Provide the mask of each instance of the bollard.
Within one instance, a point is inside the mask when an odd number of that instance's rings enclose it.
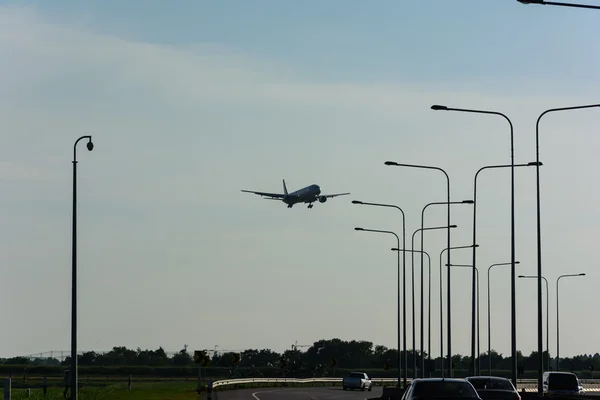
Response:
[[[202,378],[201,369],[201,365],[198,369],[197,392],[199,395],[201,392],[202,384],[201,380]]]
[[[128,381],[128,391],[131,391],[132,376],[133,375],[129,374]]]
[[[26,391],[26,398],[30,398],[31,393],[30,388],[27,388]]]
[[[213,382],[212,378],[211,378],[208,383],[207,386],[207,400],[212,400]]]
[[[47,397],[47,387],[48,389],[47,382],[47,378],[48,377],[44,376],[43,383],[43,397]]]
[[[4,400],[11,400],[11,378],[9,377],[4,380]]]

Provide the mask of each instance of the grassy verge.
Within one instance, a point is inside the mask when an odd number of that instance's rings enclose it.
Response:
[[[114,384],[102,387],[84,387],[80,389],[78,399],[83,400],[186,400],[202,400],[206,399],[206,393],[196,394],[196,384],[192,383],[174,382],[155,382],[151,383],[145,382],[132,385],[131,391],[128,391],[127,384]],[[28,400],[64,400],[62,389],[52,388],[48,389],[47,397],[43,397],[43,392],[41,388],[31,389],[31,394]],[[12,400],[26,400],[26,389],[12,389]]]
[[[198,394],[196,393],[197,386],[197,382],[138,382],[133,382],[131,391],[128,390],[126,383],[114,383],[101,387],[82,387],[79,392],[79,400],[206,400],[206,392]],[[29,400],[64,400],[63,393],[63,389],[52,387],[48,389],[47,397],[43,398],[43,390],[40,388],[32,388],[30,394]],[[272,387],[297,387],[293,384],[279,383],[266,383],[258,384],[241,384],[236,387],[229,387],[228,390]],[[26,389],[20,388],[12,388],[12,400],[26,400]],[[316,384],[309,383],[302,385],[296,385],[299,387],[322,387],[341,386],[341,383],[318,383]],[[220,393],[223,389],[216,388]]]

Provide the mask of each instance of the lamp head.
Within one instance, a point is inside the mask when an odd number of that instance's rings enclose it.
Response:
[[[363,231],[364,229],[360,227],[355,227],[354,229],[357,231]]]
[[[518,275],[518,278],[523,278],[526,276],[522,275]]]
[[[541,162],[530,162],[526,165],[531,166],[541,166],[544,164]]]
[[[453,228],[457,228],[457,225],[451,225],[448,227]]]
[[[448,110],[448,107],[447,106],[439,105],[432,105],[431,108],[433,110]]]
[[[583,273],[580,273],[579,276],[584,276],[587,274]]]
[[[472,200],[463,200],[462,203],[465,204],[474,204],[474,201]]]
[[[515,264],[520,264],[520,261],[515,261]]]
[[[391,248],[392,251],[400,251],[400,249],[396,248]]]
[[[94,147],[93,143],[90,138],[87,144],[87,149],[90,151],[92,151]]]
[[[390,166],[395,166],[399,164],[393,161],[387,161],[383,164]]]
[[[353,199],[352,204],[363,204],[363,203],[362,201],[354,200]]]
[[[479,246],[480,245],[476,244],[472,247],[474,247],[478,248]]]

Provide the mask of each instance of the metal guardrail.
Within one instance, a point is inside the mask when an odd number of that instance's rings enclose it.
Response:
[[[248,385],[253,386],[283,384],[303,386],[309,384],[322,384],[323,386],[327,384],[341,384],[343,378],[308,378],[304,379],[292,378],[244,378],[240,379],[235,379],[219,380],[212,382],[212,389],[221,390],[226,390],[235,389],[240,385]],[[519,379],[517,382],[517,389],[520,391],[537,391],[537,379]],[[580,382],[586,392],[600,392],[600,379],[580,379]],[[398,378],[370,378],[374,385],[379,386],[388,383],[396,383]],[[406,381],[411,382],[412,378]]]
[[[273,384],[277,383],[300,384],[298,385],[321,383],[323,384],[328,383],[341,383],[343,378],[308,378],[304,379],[290,378],[250,378],[248,379],[237,379],[221,380],[213,382],[213,388],[238,385],[259,384]],[[371,378],[372,382],[375,384],[379,384],[396,382],[397,378]]]

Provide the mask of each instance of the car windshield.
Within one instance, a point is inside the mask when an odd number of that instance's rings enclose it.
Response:
[[[572,374],[549,374],[548,383],[549,389],[554,390],[578,390],[578,384],[576,376]]]
[[[502,379],[486,378],[474,378],[468,380],[474,386],[476,390],[509,390],[513,392],[514,388],[510,381]]]
[[[430,398],[437,397],[479,397],[473,389],[471,385],[467,382],[434,381],[432,382],[419,382],[415,385],[413,393],[414,397]]]
[[[364,374],[356,372],[351,372],[349,375],[349,377],[358,378],[364,378]]]

